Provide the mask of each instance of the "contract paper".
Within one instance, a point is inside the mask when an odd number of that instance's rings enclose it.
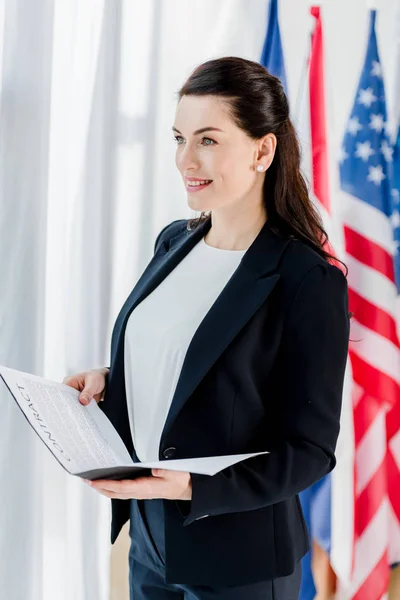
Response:
[[[156,461],[152,462],[134,462],[115,428],[93,398],[89,404],[83,406],[79,400],[80,392],[66,384],[0,365],[0,376],[31,426],[64,469],[70,474],[91,480],[102,479],[133,479],[137,477],[151,475],[152,468],[212,475],[228,467],[251,457],[268,453],[267,451],[244,454]]]

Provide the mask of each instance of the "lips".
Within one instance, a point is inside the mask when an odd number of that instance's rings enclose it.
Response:
[[[188,192],[195,192],[200,191],[204,189],[209,186],[212,182],[212,180],[209,180],[207,183],[195,185],[190,185],[190,184],[187,180],[186,184],[186,188]],[[194,181],[199,181],[197,180],[191,180]]]

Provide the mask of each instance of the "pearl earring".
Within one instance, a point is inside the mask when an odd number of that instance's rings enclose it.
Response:
[[[261,164],[257,166],[257,171],[263,171],[263,164],[262,166]]]

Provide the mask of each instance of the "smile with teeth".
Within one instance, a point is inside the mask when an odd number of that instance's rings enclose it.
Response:
[[[196,187],[198,186],[207,184],[212,182],[212,180],[199,180],[195,181],[191,181],[193,182],[187,181],[187,186],[190,187]]]

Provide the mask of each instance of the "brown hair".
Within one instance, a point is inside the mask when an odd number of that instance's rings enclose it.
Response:
[[[344,266],[347,277],[348,269],[345,263],[324,249],[329,237],[323,226],[321,217],[309,196],[306,182],[300,170],[301,154],[298,138],[289,115],[289,104],[280,79],[270,74],[260,63],[239,57],[231,56],[208,60],[196,67],[182,87],[178,90],[178,101],[185,95],[201,96],[212,95],[220,97],[227,101],[231,117],[235,124],[252,139],[258,139],[271,132],[275,134],[277,142],[274,158],[265,175],[263,199],[271,229],[280,236],[302,240],[329,262],[339,262]],[[211,216],[211,210],[208,214],[201,212],[200,217],[189,220],[188,227],[193,228]]]

